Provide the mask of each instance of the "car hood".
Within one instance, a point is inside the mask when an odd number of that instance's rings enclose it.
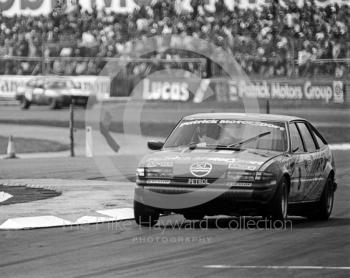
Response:
[[[188,149],[169,149],[153,153],[144,157],[140,164],[140,167],[153,168],[172,168],[173,176],[190,176],[201,177],[201,168],[203,174],[208,173],[203,176],[217,178],[227,171],[227,169],[256,171],[267,161],[282,154],[281,152],[262,150],[253,150],[245,149],[237,151],[231,150],[199,149],[190,150]]]

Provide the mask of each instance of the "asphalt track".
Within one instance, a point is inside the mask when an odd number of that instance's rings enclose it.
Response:
[[[312,222],[294,217],[291,224],[282,229],[263,224],[258,226],[238,223],[235,218],[222,219],[214,218],[202,223],[185,222],[181,216],[163,217],[160,225],[152,229],[140,228],[132,221],[85,226],[22,231],[0,231],[0,278],[27,277],[195,277],[350,277],[350,176],[348,172],[350,168],[349,152],[335,152],[337,167],[337,180],[339,187],[336,196],[334,211],[331,219],[327,222]]]
[[[213,112],[244,112],[243,109],[233,107],[229,104],[217,106],[214,104],[206,104],[194,106],[189,104],[178,104],[178,105],[171,103],[164,103],[161,105],[154,103],[148,104],[142,107],[137,103],[131,102],[128,106],[127,113],[133,113],[141,108],[141,120],[147,122],[165,122],[176,123],[184,116],[196,113],[212,111]],[[58,126],[69,127],[69,109],[51,110],[46,106],[34,106],[27,110],[21,110],[16,106],[0,106],[0,123],[14,123],[35,125]],[[325,123],[349,125],[350,114],[348,108],[337,108],[332,106],[298,107],[279,106],[271,106],[270,113],[298,116],[306,119],[317,125],[317,123]],[[126,107],[125,103],[115,103],[111,104],[107,103],[103,105],[103,110],[107,110],[111,113],[113,121],[119,121],[124,119]],[[85,110],[79,107],[75,108],[75,120],[78,127],[82,126],[85,120],[85,113],[92,113],[93,109],[89,109]],[[265,111],[263,106],[260,111]],[[132,115],[128,114],[129,118]]]

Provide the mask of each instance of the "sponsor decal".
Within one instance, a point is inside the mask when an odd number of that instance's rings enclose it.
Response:
[[[146,162],[145,166],[148,167],[173,167],[173,164],[175,164],[171,161],[160,161],[154,160],[150,160]]]
[[[217,157],[213,157],[211,158],[207,158],[208,161],[217,162],[222,162],[226,163],[233,162],[237,159],[233,158],[223,158]]]
[[[274,128],[284,130],[284,128],[277,125],[272,124],[265,122],[254,121],[250,121],[232,120],[219,120],[219,123],[222,124],[237,124],[248,125],[262,127]]]
[[[150,184],[170,184],[171,181],[169,180],[156,180],[150,179],[145,181],[147,182],[145,183]]]
[[[205,119],[201,120],[198,120],[186,121],[180,124],[180,127],[191,125],[208,124],[217,124],[219,120],[209,119]]]
[[[190,96],[189,88],[187,83],[183,82],[165,81],[152,81],[147,78],[143,80],[143,99],[148,100],[152,100],[175,101],[188,101]]]
[[[247,188],[243,188],[239,189],[235,188],[233,189],[231,189],[230,192],[239,193],[248,193],[250,194],[254,191],[251,189]]]
[[[334,81],[333,83],[334,99],[334,103],[344,103],[344,85],[342,81]]]
[[[227,119],[223,120],[220,120],[208,119],[206,120],[196,120],[186,121],[180,124],[180,127],[192,125],[209,124],[235,124],[248,125],[262,127],[274,128],[277,129],[284,130],[285,128],[280,126],[265,122],[254,121],[234,120]]]
[[[209,183],[208,179],[188,179],[188,184],[193,185],[208,185]]]
[[[226,185],[229,186],[245,187],[250,187],[254,184],[250,183],[241,183],[231,182],[227,182]]]
[[[243,163],[231,163],[228,165],[228,169],[243,170],[247,170],[251,171],[255,170],[260,166],[256,166],[247,164],[245,162]]]
[[[213,166],[212,165],[211,163],[205,162],[195,162],[197,163],[193,163],[190,167],[190,170],[191,174],[197,177],[204,177],[208,175],[211,171]]]
[[[304,85],[304,90],[305,98],[311,100],[319,100],[319,99],[323,100],[327,103],[329,103],[329,100],[332,98],[333,94],[333,90],[331,86],[312,86],[311,82],[310,81],[306,81]]]

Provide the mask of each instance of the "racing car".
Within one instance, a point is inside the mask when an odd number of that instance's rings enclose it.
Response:
[[[202,113],[184,117],[173,130],[165,142],[149,141],[148,146],[154,152],[145,156],[140,162],[136,172],[136,185],[134,193],[134,213],[136,223],[143,226],[152,226],[156,224],[161,214],[178,213],[190,220],[199,220],[207,216],[223,215],[234,216],[247,215],[260,216],[274,220],[286,220],[288,215],[296,215],[306,217],[310,219],[327,220],[331,215],[334,199],[334,193],[337,187],[335,179],[335,165],[332,153],[325,139],[313,125],[304,119],[290,116],[263,114],[229,113]]]
[[[70,104],[73,98],[75,104],[85,106],[88,102],[90,92],[82,89],[76,84],[71,80],[61,77],[55,77],[39,77],[31,79],[22,86],[18,87],[15,98],[20,102],[20,107],[23,109],[29,109],[31,105],[35,104],[38,105],[48,105],[52,109],[59,109]]]

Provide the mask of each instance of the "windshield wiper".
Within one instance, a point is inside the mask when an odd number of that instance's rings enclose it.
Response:
[[[195,142],[191,143],[185,146],[187,147],[191,150],[192,150],[198,147],[199,146],[197,145],[201,143],[194,143]]]
[[[267,135],[271,134],[270,130],[269,132],[265,132],[257,135],[255,136],[241,141],[227,146],[229,148],[238,147],[256,140]]]
[[[217,144],[213,144],[195,143],[190,143],[190,144],[186,146],[191,150],[198,148],[201,149],[223,149],[236,150],[240,150],[240,148],[239,147],[231,146]]]
[[[223,149],[236,150],[240,150],[240,148],[238,147],[233,146],[229,145],[228,145],[213,144],[209,145],[206,146],[213,147],[216,149]]]

